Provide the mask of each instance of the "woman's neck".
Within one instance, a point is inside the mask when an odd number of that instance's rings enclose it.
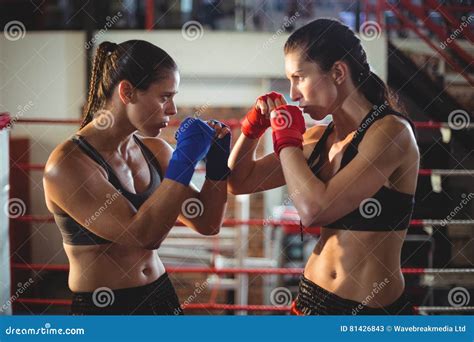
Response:
[[[347,97],[339,108],[336,109],[333,113],[334,130],[336,134],[337,141],[343,140],[351,133],[358,129],[362,121],[365,117],[373,108],[373,104],[368,101],[363,95],[355,94]]]
[[[102,151],[108,153],[112,153],[116,152],[123,156],[131,141],[132,135],[137,129],[131,125],[125,114],[119,113],[114,113],[111,111],[104,111],[102,117],[96,117],[88,124],[84,128],[80,130],[80,134],[90,140],[89,142]]]

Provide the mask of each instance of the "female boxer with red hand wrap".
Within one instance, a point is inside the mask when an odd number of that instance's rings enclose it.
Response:
[[[412,308],[404,292],[404,280],[400,266],[401,249],[412,214],[419,162],[419,154],[411,122],[395,110],[385,85],[370,69],[366,55],[358,39],[350,29],[336,20],[319,19],[300,28],[291,35],[285,45],[285,69],[291,84],[290,93],[291,99],[299,104],[299,108],[286,105],[283,98],[256,102],[262,116],[270,121],[275,152],[257,160],[255,154],[258,138],[241,134],[228,160],[232,171],[228,186],[233,194],[252,193],[286,185],[304,227],[321,226],[320,238],[306,265],[291,312],[300,315],[412,314]],[[305,131],[301,109],[317,121],[332,113],[332,122],[328,125],[317,124]]]

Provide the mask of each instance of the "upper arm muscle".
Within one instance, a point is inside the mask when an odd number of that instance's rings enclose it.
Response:
[[[130,241],[127,232],[128,226],[132,221],[136,211],[129,201],[124,197],[110,184],[101,171],[77,152],[67,153],[63,151],[54,151],[47,163],[43,179],[44,186],[47,199],[78,222],[97,235],[108,240],[126,244],[139,245],[139,241]]]

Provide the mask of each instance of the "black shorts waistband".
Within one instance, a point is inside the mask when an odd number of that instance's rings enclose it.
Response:
[[[71,310],[71,314],[76,315],[94,315],[98,314],[111,315],[121,315],[125,314],[130,315],[180,315],[183,313],[175,290],[166,272],[156,280],[149,284],[141,286],[121,289],[112,289],[105,287],[101,287],[92,292],[73,292],[73,297]]]
[[[352,300],[343,298],[327,290],[316,284],[302,275],[300,279],[298,295],[294,306],[298,313],[305,315],[413,315],[413,308],[405,293],[404,293],[395,301],[390,305],[378,308],[373,308],[359,302]]]

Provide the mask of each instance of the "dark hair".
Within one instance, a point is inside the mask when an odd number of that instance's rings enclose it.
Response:
[[[81,128],[88,124],[94,118],[94,114],[105,105],[106,100],[110,98],[114,89],[120,81],[125,80],[129,81],[135,89],[144,90],[148,89],[151,84],[166,76],[166,71],[173,71],[177,70],[177,66],[173,59],[162,49],[146,41],[140,40],[130,40],[119,44],[106,41],[100,44],[97,49],[94,58],[90,80],[88,97],[83,110],[84,117]]]
[[[375,105],[383,104],[386,101],[389,107],[395,108],[397,102],[394,96],[389,92],[388,88],[385,84],[376,74],[371,71],[368,63],[366,54],[359,40],[351,29],[337,20],[333,19],[319,19],[311,22],[300,28],[290,35],[284,46],[284,50],[285,54],[300,50],[304,55],[307,60],[316,62],[321,69],[325,72],[329,71],[336,61],[343,61],[347,63],[350,69],[352,79],[356,86],[371,103]]]

